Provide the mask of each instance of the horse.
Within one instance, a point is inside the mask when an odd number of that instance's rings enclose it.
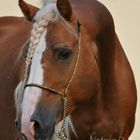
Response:
[[[82,0],[78,1],[72,0],[56,0],[45,1],[41,9],[35,7],[20,0],[19,5],[27,20],[22,18],[19,23],[15,22],[10,25],[16,28],[14,34],[11,31],[12,37],[6,34],[6,38],[2,38],[2,44],[8,44],[7,39],[13,40],[8,47],[1,47],[2,53],[4,49],[11,49],[16,48],[16,51],[8,51],[1,61],[2,67],[6,69],[1,75],[4,80],[1,94],[0,95],[6,98],[2,99],[3,109],[8,108],[4,101],[9,101],[10,107],[13,107],[9,113],[10,120],[14,123],[15,111],[13,106],[13,94],[15,94],[16,117],[16,121],[15,121],[18,132],[14,129],[16,135],[19,135],[19,139],[38,140],[82,140],[109,139],[128,140],[134,128],[136,104],[137,99],[135,82],[133,73],[131,67],[117,36],[115,30],[113,18],[107,8],[99,2],[95,0]],[[6,114],[3,110],[3,121],[5,118]],[[6,25],[4,32],[8,30]],[[13,77],[9,79],[9,73]],[[9,62],[9,60],[13,60],[13,63]],[[5,132],[5,138],[8,133]],[[5,24],[4,19],[2,23]],[[8,126],[3,127],[8,128]]]

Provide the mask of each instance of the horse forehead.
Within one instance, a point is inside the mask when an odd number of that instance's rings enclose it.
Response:
[[[70,30],[71,26],[69,27],[66,26],[64,22],[63,24],[63,21],[59,20],[55,22],[48,25],[47,29],[46,40],[48,44],[51,44],[55,42],[72,42],[70,43],[75,42],[79,41],[78,40],[77,36],[76,38],[75,36]]]

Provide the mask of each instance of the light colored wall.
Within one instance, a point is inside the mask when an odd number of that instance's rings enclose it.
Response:
[[[140,89],[140,26],[140,0],[99,0],[106,5],[112,14],[114,18],[116,29],[116,31],[123,47],[129,60],[131,65],[134,72],[135,77],[137,86],[138,96],[137,112],[136,117],[136,121],[135,128],[130,139],[131,140],[140,140],[140,93],[139,95]]]
[[[119,37],[123,47],[128,57],[134,72],[137,85],[138,92],[138,96],[140,99],[140,93],[139,95],[140,87],[140,41],[140,15],[140,0],[99,0],[106,5],[111,12],[114,18],[116,29],[116,31]],[[16,16],[20,16],[22,15],[19,8],[18,9],[18,4],[17,0],[1,0],[0,3],[0,16],[8,16],[12,15]],[[136,120],[135,128],[131,137],[130,140],[139,140],[140,138],[140,101],[138,100]],[[41,0],[26,0],[26,1],[36,5],[40,5]]]

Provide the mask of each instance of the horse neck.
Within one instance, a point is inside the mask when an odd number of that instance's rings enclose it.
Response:
[[[98,46],[102,44],[98,44],[93,41],[93,44],[90,49],[88,50],[95,54],[92,54],[96,57],[97,65],[99,72],[100,76],[99,74],[100,79],[99,82],[99,86],[97,87],[97,91],[93,98],[89,101],[85,103],[81,104],[73,111],[72,116],[73,120],[77,120],[77,122],[74,122],[78,124],[78,128],[82,128],[82,133],[80,132],[81,130],[77,129],[79,132],[76,133],[82,134],[81,138],[85,138],[90,136],[88,135],[95,126],[98,125],[98,121],[100,120],[101,121],[99,116],[103,117],[104,118],[110,122],[109,108],[108,107],[114,104],[111,104],[111,101],[109,104],[108,101],[114,98],[112,93],[112,95],[111,96],[112,91],[111,88],[109,89],[113,84],[114,80],[114,70],[113,65],[114,61],[113,61],[107,60],[104,58],[104,61],[101,61],[100,55],[100,47],[104,47],[102,46]],[[114,60],[114,56],[113,53],[112,53],[112,57],[110,54],[110,57]],[[101,71],[102,68],[104,68],[104,71]],[[113,52],[114,51],[114,46],[113,49],[111,51]],[[102,57],[105,57],[103,53],[102,56]],[[110,51],[109,53],[111,53]],[[79,117],[80,115],[80,119]],[[107,43],[106,44],[107,46]],[[113,46],[113,43],[112,44]],[[106,96],[107,95],[109,96]]]

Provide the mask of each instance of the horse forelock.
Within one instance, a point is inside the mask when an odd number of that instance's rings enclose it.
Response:
[[[35,22],[33,25],[33,28],[31,32],[30,46],[29,47],[26,60],[26,66],[27,64],[26,68],[27,70],[28,65],[30,65],[32,57],[37,46],[41,36],[43,32],[49,23],[49,22],[53,22],[57,20],[58,20],[58,16],[56,8],[56,3],[50,3],[48,4],[43,6],[37,13],[34,18]],[[26,72],[25,73],[26,75]]]
[[[55,2],[49,2],[51,3],[46,2],[46,4],[45,2],[41,9],[37,12],[34,18],[36,21],[43,20],[43,19],[49,22],[50,21],[55,21],[59,18],[57,9],[56,4]]]

